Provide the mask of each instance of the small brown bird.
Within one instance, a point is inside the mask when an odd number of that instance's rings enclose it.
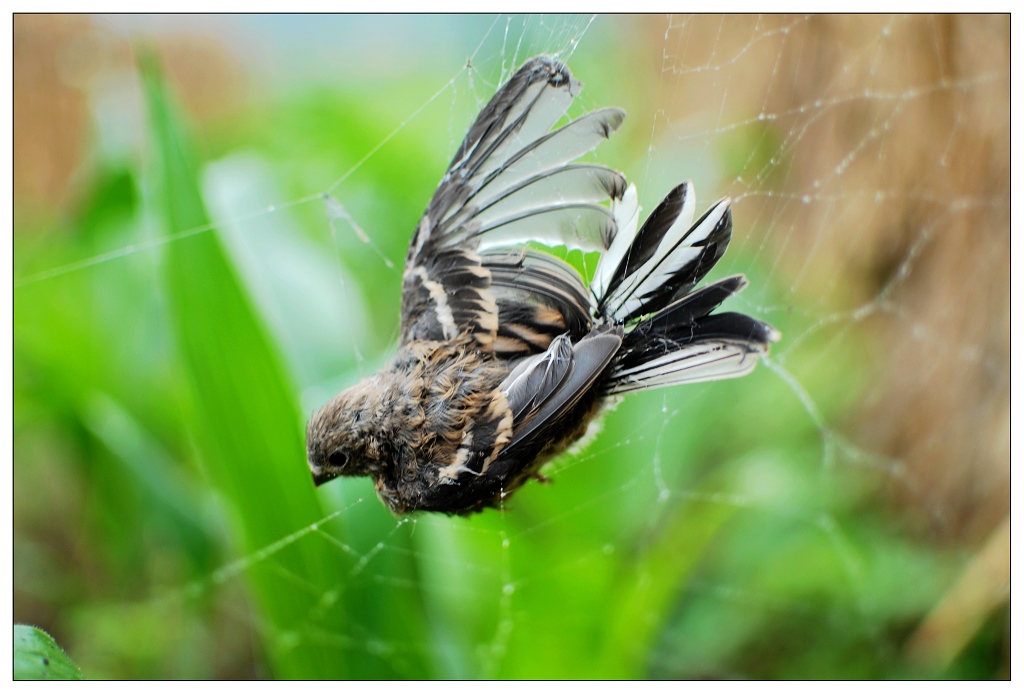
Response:
[[[528,60],[483,108],[454,157],[413,236],[404,268],[400,349],[386,369],[339,394],[312,417],[307,428],[307,460],[317,485],[339,476],[372,476],[379,496],[394,513],[428,510],[461,515],[500,505],[544,464],[582,436],[606,396],[648,388],[736,377],[749,373],[779,334],[768,325],[741,313],[712,313],[725,299],[744,288],[746,279],[735,275],[693,291],[726,250],[733,229],[729,198],[718,201],[694,223],[695,195],[689,181],[674,188],[638,229],[637,190],[618,172],[594,163],[571,163],[617,130],[626,115],[618,108],[599,109],[551,131],[582,87],[563,64],[546,56]],[[603,252],[588,290],[577,270],[534,244]]]

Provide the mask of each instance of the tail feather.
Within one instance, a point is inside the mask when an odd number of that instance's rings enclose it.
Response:
[[[652,213],[627,245],[621,238],[613,242],[597,273],[601,281],[599,310],[622,322],[628,322],[656,311],[689,292],[707,273],[724,253],[731,237],[732,219],[729,199],[725,198],[716,203],[695,223],[691,224],[695,206],[692,183],[684,182],[671,191]]]
[[[618,307],[614,302],[628,298],[636,287],[637,283],[649,277],[688,229],[694,213],[694,197],[690,182],[683,182],[669,193],[655,209],[632,239],[628,248],[623,248],[623,257],[613,257],[610,252],[606,260],[610,266],[615,267],[605,295],[605,300],[614,312]]]
[[[618,363],[625,369],[640,365],[649,360],[660,357],[689,344],[722,342],[748,345],[756,351],[764,352],[776,336],[774,329],[760,321],[741,313],[727,312],[705,317],[691,323],[676,324],[665,330],[654,332],[640,332],[634,330],[627,334],[623,350]]]
[[[740,377],[749,373],[754,369],[762,352],[748,344],[738,344],[722,342],[704,342],[681,346],[661,356],[628,369],[617,366],[613,369],[612,376],[605,386],[605,393],[609,395],[676,385]]]
[[[771,342],[779,340],[780,334],[767,323],[737,312],[713,313],[726,299],[742,290],[748,284],[742,274],[726,278],[693,291],[724,253],[731,237],[732,221],[729,198],[717,202],[692,225],[694,193],[688,181],[673,189],[634,235],[621,237],[635,229],[635,209],[613,212],[617,218],[634,213],[633,229],[620,227],[595,274],[592,290],[597,300],[597,311],[609,321],[624,325],[627,331],[604,390],[610,394],[687,383],[739,377],[750,372]],[[635,192],[631,200],[629,190],[621,203],[635,207]]]
[[[638,334],[664,332],[680,325],[689,325],[706,316],[716,309],[729,297],[743,290],[748,285],[744,275],[735,275],[706,286],[691,294],[686,294],[639,324],[632,332]]]

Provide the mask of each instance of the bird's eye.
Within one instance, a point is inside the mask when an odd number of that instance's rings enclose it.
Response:
[[[347,455],[341,451],[335,451],[329,455],[328,460],[329,465],[333,468],[336,469],[342,468],[347,462]]]

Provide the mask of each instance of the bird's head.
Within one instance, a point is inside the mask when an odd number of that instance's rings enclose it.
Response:
[[[382,419],[386,418],[390,409],[386,392],[381,388],[378,377],[374,377],[364,381],[340,393],[311,417],[306,431],[307,459],[316,486],[340,476],[364,476],[373,475],[381,470],[385,464],[380,435]]]

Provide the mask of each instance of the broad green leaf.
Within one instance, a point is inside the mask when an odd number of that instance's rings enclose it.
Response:
[[[48,633],[34,626],[15,624],[14,629],[14,680],[79,680],[84,679],[83,673]]]

